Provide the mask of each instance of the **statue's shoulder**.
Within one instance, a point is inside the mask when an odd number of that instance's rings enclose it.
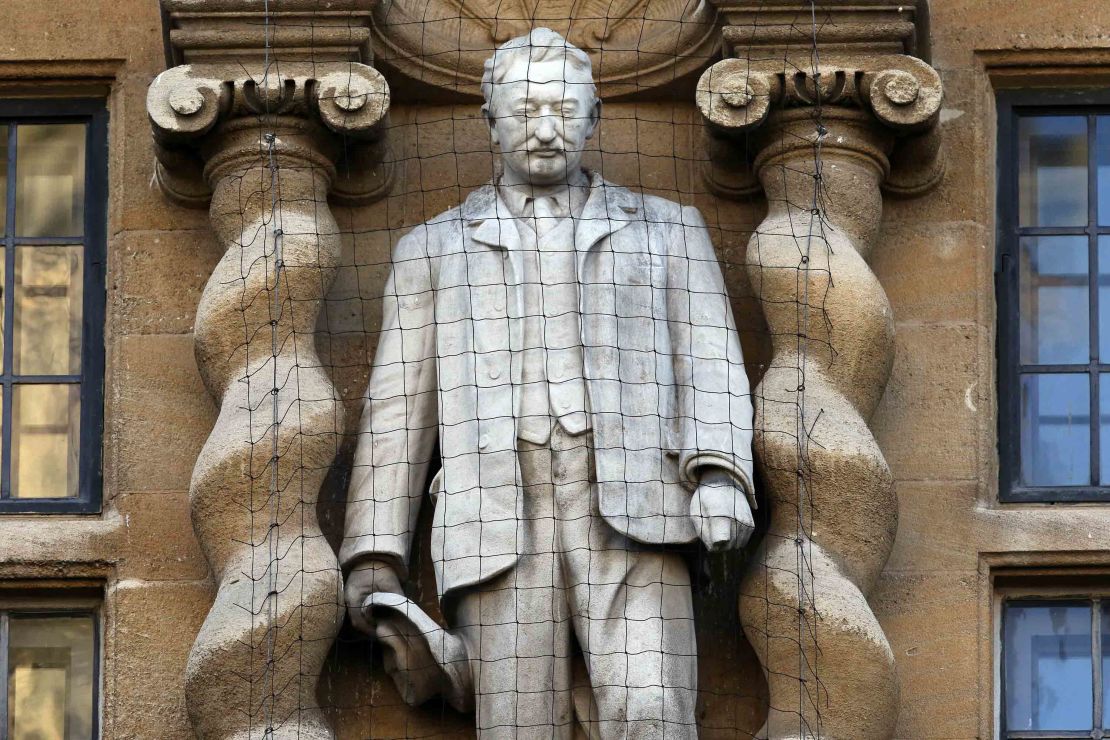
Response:
[[[473,191],[458,205],[440,213],[425,222],[423,226],[428,229],[431,235],[440,235],[448,237],[456,236],[460,227],[470,221],[489,216],[487,212],[492,210],[496,195],[492,184],[487,183]]]
[[[659,216],[680,212],[680,205],[666,199],[640,192],[602,178],[598,172],[587,171],[593,191],[601,190],[610,213],[622,212],[634,220],[638,218],[649,221],[659,221]]]
[[[446,210],[422,222],[411,227],[405,235],[405,240],[419,242],[428,255],[433,256],[441,250],[444,244],[459,241],[461,229],[466,220],[463,214],[464,206],[460,205]]]
[[[682,204],[663,197],[647,194],[638,195],[642,200],[642,205],[645,216],[649,221],[668,223],[681,223]]]

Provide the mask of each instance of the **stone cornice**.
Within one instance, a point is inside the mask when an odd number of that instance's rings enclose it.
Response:
[[[731,0],[713,0],[724,22],[722,32],[727,56],[768,58],[771,54],[781,61],[785,53],[798,52],[808,55],[816,41],[822,54],[839,51],[912,55],[927,59],[927,0],[908,0],[899,3],[886,0],[853,0],[846,2],[819,0],[812,4],[803,0],[762,0],[758,2]]]
[[[215,60],[256,60],[265,48],[284,61],[350,61],[370,64],[373,60],[370,44],[370,16],[379,0],[162,0],[167,66]]]

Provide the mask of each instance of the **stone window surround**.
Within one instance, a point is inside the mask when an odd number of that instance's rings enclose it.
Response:
[[[28,612],[40,614],[91,616],[93,620],[93,710],[92,725],[93,737],[101,737],[105,675],[105,644],[104,584],[95,580],[63,580],[43,578],[32,580],[21,579],[4,581],[0,585],[0,620],[6,621],[10,612]],[[6,632],[0,631],[0,676],[7,676],[7,646]],[[0,682],[4,689],[0,694],[0,718],[6,728],[7,718],[7,680]]]
[[[981,737],[1000,739],[1019,736],[1002,733],[1002,715],[1005,707],[1002,681],[1003,651],[1002,616],[1005,603],[1014,600],[1039,600],[1052,601],[1101,599],[1104,603],[1110,601],[1110,562],[1105,553],[1011,553],[983,554],[980,563],[981,584],[985,586],[981,603],[983,622],[990,628],[983,631],[984,647],[989,650],[990,660],[981,661],[981,694],[986,700],[988,690],[991,701],[981,701]],[[1061,732],[1058,736],[1099,737],[1099,734]],[[1104,731],[1103,737],[1110,736],[1110,731]],[[1047,737],[1050,733],[1039,733]]]
[[[0,499],[0,515],[33,513],[100,514],[103,495],[102,460],[104,413],[106,278],[109,200],[108,195],[108,100],[102,96],[87,96],[101,85],[89,86],[89,79],[81,75],[76,86],[66,85],[64,79],[54,78],[53,84],[43,79],[43,86],[48,93],[65,91],[58,95],[32,97],[27,95],[31,80],[25,78],[22,85],[14,85],[8,74],[21,71],[0,67],[0,121],[59,122],[87,122],[85,211],[83,232],[84,266],[83,338],[81,373],[81,404],[78,495],[72,499]],[[89,327],[100,327],[100,332],[88,332]],[[10,430],[3,430],[5,437],[10,437]]]

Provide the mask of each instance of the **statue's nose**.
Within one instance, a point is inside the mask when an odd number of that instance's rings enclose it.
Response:
[[[552,116],[546,115],[537,120],[534,136],[542,142],[546,143],[552,141],[556,136],[557,132]]]

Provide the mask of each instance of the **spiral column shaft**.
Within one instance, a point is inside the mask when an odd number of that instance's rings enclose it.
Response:
[[[197,735],[204,738],[331,738],[331,733],[316,710],[316,681],[341,620],[341,579],[335,555],[321,534],[315,511],[319,488],[336,452],[337,436],[342,428],[341,407],[314,347],[314,329],[339,258],[339,233],[326,201],[330,177],[326,160],[314,162],[301,121],[276,119],[259,123],[244,120],[226,125],[208,158],[213,193],[210,211],[213,226],[225,250],[201,297],[195,327],[196,354],[202,377],[220,407],[217,422],[196,463],[191,486],[192,523],[218,582],[217,596],[191,652],[186,679],[186,701]]]
[[[320,673],[343,618],[342,578],[334,551],[321,533],[316,511],[320,487],[333,461],[344,426],[341,403],[315,348],[315,330],[340,258],[341,236],[328,202],[329,193],[350,202],[373,198],[387,181],[374,171],[376,145],[389,102],[388,85],[374,69],[357,63],[288,63],[280,67],[215,64],[174,66],[151,83],[147,102],[158,154],[156,181],[168,197],[186,205],[208,204],[213,229],[224,251],[200,298],[194,329],[196,359],[202,378],[219,407],[218,419],[196,462],[190,488],[192,524],[212,570],[217,595],[190,653],[185,679],[186,704],[196,736],[205,740],[309,740],[335,737],[319,710],[316,692]],[[336,161],[344,152],[363,164],[354,175],[336,184]]]
[[[706,173],[711,186],[725,198],[763,191],[769,210],[750,240],[746,255],[746,274],[765,315],[772,351],[768,368],[753,393],[755,417],[754,451],[769,515],[768,530],[742,581],[739,609],[742,626],[761,663],[769,688],[768,720],[759,736],[774,740],[890,740],[896,731],[899,699],[894,655],[868,600],[894,544],[898,512],[893,476],[868,424],[890,377],[895,348],[893,313],[885,291],[867,261],[879,234],[884,188],[907,197],[928,190],[943,176],[943,151],[935,131],[942,97],[939,76],[926,62],[908,55],[888,53],[903,37],[884,38],[882,26],[874,42],[879,54],[847,52],[833,30],[813,30],[809,38],[751,37],[767,46],[748,58],[727,58],[707,70],[698,84],[697,103],[708,125],[711,158]],[[746,38],[745,9],[733,10],[725,37]],[[817,57],[809,50],[825,33],[835,51]],[[775,69],[775,54],[792,62]]]
[[[898,523],[893,477],[867,423],[889,378],[894,351],[893,316],[884,291],[865,261],[876,235],[881,205],[879,183],[885,169],[885,138],[872,132],[861,114],[838,113],[823,120],[824,140],[841,142],[816,152],[817,125],[808,112],[784,114],[767,135],[775,138],[761,158],[758,171],[770,209],[748,246],[747,273],[764,311],[774,350],[769,368],[756,390],[756,453],[771,514],[768,532],[742,587],[740,609],[742,625],[763,666],[771,692],[767,737],[866,740],[892,737],[897,716],[897,685],[893,654],[866,599],[891,551]]]

